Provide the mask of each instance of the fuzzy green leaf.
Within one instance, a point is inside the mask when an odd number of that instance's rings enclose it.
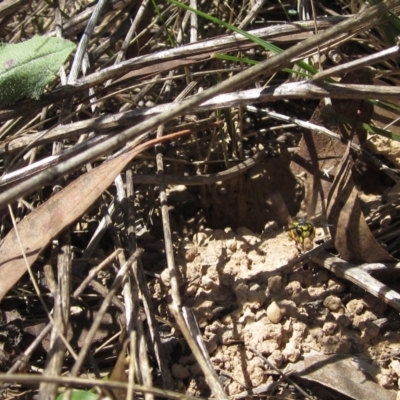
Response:
[[[44,88],[52,79],[70,54],[75,49],[75,44],[67,40],[36,36],[26,41],[16,44],[4,44],[0,45],[0,106],[11,105],[20,99],[28,97],[38,99]]]

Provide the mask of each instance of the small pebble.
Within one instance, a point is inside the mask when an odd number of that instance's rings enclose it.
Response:
[[[266,313],[267,313],[267,316],[271,323],[276,324],[280,322],[283,316],[282,310],[279,307],[275,301],[268,306]]]
[[[323,303],[325,307],[332,311],[337,311],[342,307],[342,303],[340,298],[336,296],[331,295],[327,297],[326,297]]]

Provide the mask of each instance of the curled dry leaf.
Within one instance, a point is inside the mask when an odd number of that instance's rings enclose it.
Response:
[[[306,187],[307,215],[310,217],[316,213],[322,215],[329,224],[332,238],[336,248],[344,260],[354,262],[393,262],[397,260],[390,256],[374,238],[368,226],[362,213],[354,180],[357,179],[357,183],[379,186],[379,179],[370,165],[366,163],[362,156],[357,156],[356,163],[351,162],[349,152],[345,144],[315,132],[305,132],[299,146],[299,151],[294,158],[297,165],[293,163],[291,167],[293,172],[297,174],[304,170],[307,172]],[[331,108],[338,117],[349,122],[352,127],[361,122],[369,122],[373,112],[372,104],[365,101],[345,100],[333,99]],[[312,122],[324,126],[333,131],[339,132],[341,137],[347,140],[352,139],[356,144],[363,145],[366,133],[359,129],[354,130],[354,138],[347,130],[346,125],[338,121],[336,127],[331,126],[332,121],[326,114],[326,108],[322,101],[311,118]],[[347,74],[340,83],[373,84],[373,77],[367,69]],[[369,168],[367,174],[353,176],[353,164],[362,163],[363,167]],[[324,207],[329,196],[328,210]],[[341,167],[337,165],[340,158],[342,158]]]
[[[348,158],[344,166],[331,188],[330,199],[328,206],[328,220],[333,241],[336,248],[339,252],[342,259],[355,263],[362,262],[372,263],[377,262],[396,262],[397,260],[385,251],[372,234],[366,222],[361,209],[357,191],[352,176],[351,162]]]

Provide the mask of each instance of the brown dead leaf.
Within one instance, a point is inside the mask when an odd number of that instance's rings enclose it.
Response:
[[[294,163],[290,166],[294,174],[298,174],[304,170],[308,175],[305,183],[307,208],[308,217],[321,214],[326,218],[326,212],[324,206],[334,177],[335,169],[339,163],[346,149],[346,141],[333,140],[325,135],[312,131],[305,131],[299,145],[299,150],[294,157]],[[333,113],[346,120],[353,126],[358,122],[369,122],[373,111],[372,105],[364,101],[332,99],[332,107],[325,105],[324,100],[319,103],[312,116],[310,122],[327,128],[336,133],[346,140],[350,139],[350,134],[342,122],[336,122],[328,116]],[[340,82],[344,83],[373,84],[372,76],[368,69],[349,73]],[[365,140],[365,131],[356,128],[353,142],[362,145]]]
[[[341,258],[347,261],[357,263],[365,262],[369,263],[380,262],[396,262],[396,259],[388,254],[376,240],[372,234],[367,224],[363,215],[358,197],[358,192],[355,186],[352,176],[352,162],[347,151],[329,194],[328,211],[328,221],[330,225],[330,231],[335,247],[340,254]]]
[[[320,383],[320,384],[335,390],[354,400],[374,399],[375,400],[396,400],[397,392],[393,390],[388,390],[383,388],[373,381],[374,377],[373,366],[368,364],[364,359],[339,355],[319,355],[317,356],[307,357],[303,360],[289,366],[290,372],[294,375],[306,380]]]
[[[160,139],[151,140],[88,172],[80,177],[49,199],[20,222],[17,227],[20,240],[30,266],[34,263],[39,255],[50,242],[55,237],[64,229],[81,216],[112,183],[116,177],[136,155],[160,142],[170,140],[191,133],[187,130],[168,135]],[[14,229],[9,232],[4,240],[0,249],[0,301],[28,269],[21,252],[21,247]]]
[[[325,107],[321,101],[310,120],[314,123],[319,124],[339,133],[344,142],[334,141],[326,136],[313,132],[305,132],[299,146],[299,151],[296,155],[295,162],[300,165],[292,166],[292,171],[298,174],[303,170],[307,171],[306,188],[307,214],[310,218],[317,210],[317,215],[321,215],[328,221],[333,241],[342,258],[347,261],[358,262],[373,262],[396,261],[376,241],[364,219],[358,198],[358,194],[353,177],[354,173],[358,184],[367,182],[370,186],[374,185],[377,178],[368,168],[362,156],[350,154],[346,143],[349,139],[362,146],[365,141],[365,131],[354,129],[354,135],[350,132],[345,124],[338,122],[335,127],[330,126],[330,121],[326,113]],[[372,104],[362,100],[344,100],[332,99],[332,109],[335,114],[347,121],[352,127],[357,126],[361,122],[369,122],[373,112]],[[349,73],[342,79],[341,83],[373,84],[373,75],[367,69]],[[326,200],[329,196],[329,203],[325,209]],[[354,157],[355,163],[349,158]],[[353,166],[357,165],[358,169]]]

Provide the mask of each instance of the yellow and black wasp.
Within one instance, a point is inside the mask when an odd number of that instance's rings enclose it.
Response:
[[[313,241],[315,237],[315,228],[313,224],[307,220],[303,218],[298,218],[290,221],[288,228],[288,232],[290,239],[294,240],[299,247],[304,251],[310,251],[313,247]]]

